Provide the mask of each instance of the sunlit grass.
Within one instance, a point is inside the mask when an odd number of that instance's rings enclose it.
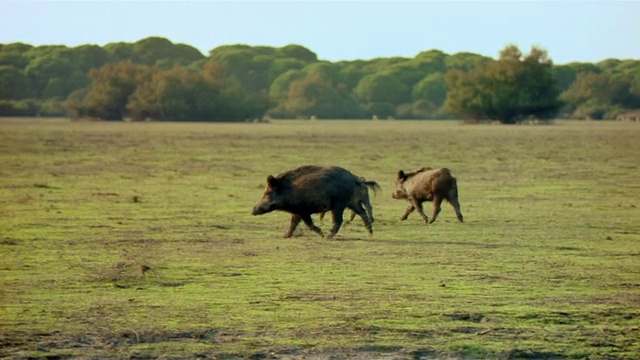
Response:
[[[638,124],[560,122],[550,126],[464,126],[456,122],[351,121],[279,122],[264,124],[78,123],[63,121],[3,120],[0,124],[0,294],[1,356],[85,355],[102,356],[196,356],[204,354],[252,354],[348,351],[478,357],[516,357],[633,358],[640,350],[637,334],[640,297],[640,205]],[[382,185],[383,192],[372,198],[376,219],[371,237],[358,219],[343,226],[335,240],[325,240],[303,227],[292,239],[282,239],[290,218],[283,212],[254,217],[248,213],[262,193],[266,176],[308,163],[340,165]],[[406,203],[390,198],[398,169],[447,166],[458,179],[464,224],[458,223],[449,204],[445,204],[436,223],[427,225],[415,214],[400,222]],[[318,224],[326,230],[331,225],[328,217]]]

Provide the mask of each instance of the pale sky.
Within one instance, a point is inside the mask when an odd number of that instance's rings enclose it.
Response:
[[[316,53],[319,59],[333,61],[399,56],[412,58],[422,51],[437,49],[447,53],[470,52],[497,58],[499,51],[509,44],[515,44],[526,54],[533,45],[545,48],[556,65],[571,62],[596,62],[609,58],[640,60],[640,0],[628,1],[311,1],[30,1],[0,1],[0,44],[21,42],[33,45],[63,44],[71,47],[86,44],[106,45],[111,42],[133,42],[152,36],[164,37],[174,42],[194,46],[204,54],[221,45],[242,44],[280,47],[289,44],[301,45]]]

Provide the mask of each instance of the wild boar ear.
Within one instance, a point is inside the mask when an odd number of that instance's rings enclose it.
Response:
[[[399,170],[398,175],[398,179],[403,180],[405,180],[406,179],[406,175],[403,170]]]
[[[280,183],[279,180],[271,175],[270,174],[267,178],[267,182],[269,186],[269,187],[273,188],[277,188],[278,187]]]

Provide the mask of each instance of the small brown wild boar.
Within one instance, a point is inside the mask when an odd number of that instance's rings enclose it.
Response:
[[[441,210],[441,204],[443,200],[447,200],[453,207],[460,222],[463,222],[463,216],[460,210],[460,205],[458,201],[458,192],[456,179],[451,175],[450,170],[446,168],[434,169],[427,167],[405,173],[402,169],[398,173],[396,183],[396,189],[392,197],[395,199],[405,199],[409,201],[410,205],[406,210],[401,220],[405,220],[416,208],[426,223],[430,221],[424,212],[422,206],[423,201],[433,201],[434,211],[430,223],[434,222]]]
[[[345,208],[349,208],[361,217],[368,231],[372,234],[372,227],[368,216],[360,201],[356,201],[363,188],[369,187],[373,189],[379,188],[376,182],[370,181],[364,181],[344,168],[332,166],[328,167],[309,165],[304,165],[275,176],[269,175],[263,197],[255,206],[252,212],[253,215],[260,215],[276,210],[288,212],[292,214],[290,226],[284,237],[291,237],[297,226],[302,220],[312,230],[324,237],[322,230],[314,224],[311,218],[311,214],[331,211],[333,216],[333,227],[328,237],[333,237],[339,230],[343,221],[343,213]]]

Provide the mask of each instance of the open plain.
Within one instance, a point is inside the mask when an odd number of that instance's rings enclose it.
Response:
[[[199,358],[348,359],[525,358],[634,359],[640,350],[640,123],[558,121],[551,125],[465,125],[455,121],[276,121],[266,124],[75,122],[64,119],[0,119],[0,358]],[[339,165],[380,184],[384,191],[371,198],[375,214],[374,233],[370,237],[359,218],[343,226],[335,239],[325,240],[302,225],[292,239],[282,239],[291,217],[281,211],[252,217],[249,210],[262,195],[266,177],[303,164]],[[391,198],[397,172],[425,166],[448,167],[457,179],[464,223],[458,223],[451,205],[444,203],[437,222],[426,225],[416,213],[399,221],[408,203]],[[327,232],[332,223],[329,216],[315,222]],[[425,213],[431,217],[430,203],[425,203]]]

